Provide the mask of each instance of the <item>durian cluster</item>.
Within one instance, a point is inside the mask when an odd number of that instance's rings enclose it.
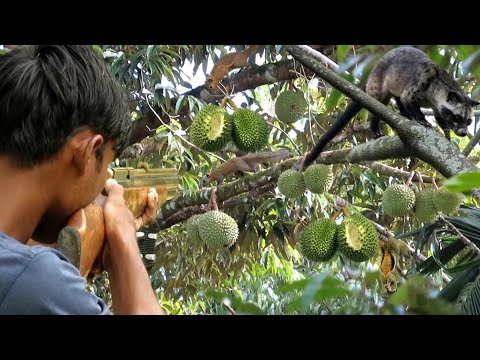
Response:
[[[400,217],[412,214],[421,222],[431,222],[436,220],[440,214],[452,215],[459,209],[460,205],[464,202],[465,198],[464,194],[450,192],[444,186],[437,190],[433,188],[429,188],[414,192],[411,188],[406,185],[400,184],[394,184],[386,188],[382,198],[382,202],[385,213],[393,217]]]
[[[220,249],[225,247],[229,247],[235,243],[238,237],[239,233],[238,225],[232,217],[222,211],[213,210],[200,215],[195,215],[189,218],[186,223],[186,228],[187,236],[194,242],[207,244],[208,248],[215,249]]]
[[[302,255],[306,258],[312,261],[330,261],[336,253],[337,250],[347,258],[355,262],[363,262],[375,257],[379,250],[379,235],[374,225],[366,218],[363,215],[357,214],[343,220],[341,224],[337,225],[335,221],[330,219],[320,219],[308,225],[301,235],[299,244]]]
[[[264,119],[257,113],[251,110],[242,108],[235,110],[232,115],[228,114],[225,108],[214,105],[207,105],[197,113],[192,123],[190,130],[190,137],[193,144],[206,151],[218,151],[222,149],[231,141],[241,150],[248,152],[255,152],[261,149],[267,145],[270,132],[270,128]]]
[[[329,190],[333,183],[334,177],[332,169],[332,165],[318,164],[310,166],[303,172],[301,172],[291,169],[285,171],[279,176],[277,185],[280,192],[287,197],[291,198],[295,198],[300,196],[308,189],[310,192],[320,194]]]

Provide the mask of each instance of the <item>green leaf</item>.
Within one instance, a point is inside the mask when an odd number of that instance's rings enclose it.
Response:
[[[367,179],[368,179],[368,181],[376,185],[381,188],[385,187],[384,186],[384,185],[379,178],[369,173],[361,173],[361,177]]]
[[[443,182],[443,185],[445,185],[449,191],[456,192],[463,192],[471,190],[480,187],[480,171],[471,171],[473,172],[462,173],[451,177]]]
[[[478,267],[480,264],[480,259],[476,259],[478,260],[470,261],[454,267],[450,269],[449,270],[450,273],[454,273],[463,271],[473,267]]]
[[[146,55],[147,53],[147,60],[150,60],[151,57],[157,46],[158,45],[148,45]]]
[[[458,52],[459,56],[459,60],[463,61],[473,54],[474,53],[476,47],[472,45],[460,45],[456,47],[456,51]]]
[[[325,112],[328,113],[332,112],[337,106],[343,95],[340,91],[335,88],[334,88],[331,93],[328,97],[326,101],[325,108]]]
[[[104,56],[102,48],[98,45],[91,45],[92,49],[99,55],[103,58]]]
[[[474,283],[470,289],[470,290],[465,301],[462,305],[462,311],[469,315],[480,315],[480,278],[474,282]]]
[[[312,279],[300,279],[302,280],[298,280],[291,283],[280,286],[277,288],[277,292],[281,293],[285,293],[293,291],[298,290],[304,289],[306,286],[311,280]]]
[[[351,47],[351,45],[338,45],[336,49],[337,49],[337,63],[341,63],[343,60],[346,54],[347,54]]]
[[[186,97],[185,95],[181,95],[178,99],[175,106],[175,113],[178,114],[180,113],[180,111],[183,107],[183,106],[184,101],[185,103]]]
[[[191,96],[187,96],[188,98],[189,107],[189,111],[191,112],[193,111],[195,106],[195,100],[197,99]]]
[[[465,248],[465,244],[459,240],[455,241],[455,242],[440,250],[437,257],[441,264],[446,264],[456,255],[463,249]],[[429,274],[439,270],[440,266],[436,260],[432,256],[427,259],[417,266],[417,270],[421,273]]]
[[[173,56],[174,57],[179,57],[180,59],[180,55],[177,52],[164,46],[160,48],[160,52],[161,51],[165,53],[167,53]]]
[[[439,298],[449,301],[454,301],[458,296],[462,290],[469,282],[473,281],[478,274],[478,268],[471,268],[461,273],[454,278],[445,287],[439,294]]]
[[[339,297],[343,296],[347,296],[351,294],[351,291],[345,288],[339,287],[332,287],[330,288],[323,288],[318,290],[315,295],[314,298],[316,301]]]

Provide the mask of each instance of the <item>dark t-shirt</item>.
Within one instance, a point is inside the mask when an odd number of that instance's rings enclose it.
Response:
[[[0,232],[0,315],[7,314],[111,314],[105,302],[94,294],[86,290],[86,281],[80,274],[77,268],[70,264],[65,256],[55,249],[41,246],[27,246]]]

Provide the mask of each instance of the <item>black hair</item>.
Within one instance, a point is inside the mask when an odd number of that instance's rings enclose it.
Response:
[[[0,56],[0,153],[12,157],[21,166],[32,166],[52,158],[57,155],[68,139],[79,131],[88,127],[104,137],[105,141],[115,140],[115,153],[119,154],[127,145],[131,132],[132,123],[128,113],[128,108],[122,88],[101,58],[88,45],[24,45]],[[102,159],[104,146],[97,154],[97,158]]]

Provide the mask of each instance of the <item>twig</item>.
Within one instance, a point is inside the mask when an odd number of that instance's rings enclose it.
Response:
[[[408,186],[410,186],[411,183],[413,178],[416,174],[413,170],[409,175],[407,179],[406,184]]]
[[[289,140],[292,143],[296,150],[299,155],[302,155],[298,146],[297,145],[291,138],[288,134],[287,132],[286,132],[282,129],[278,127],[271,122],[267,120],[266,119],[267,124],[271,125],[272,127],[277,129],[283,133]]]
[[[419,181],[420,187],[423,191],[425,188],[425,186],[421,175],[419,171],[415,171],[415,173],[417,174],[417,178]]]
[[[474,148],[476,145],[480,140],[480,131],[477,131],[477,132],[467,145],[465,147],[462,153],[463,155],[467,157]]]
[[[222,161],[226,161],[224,159],[217,155],[213,153],[205,151],[201,149],[181,136],[176,134],[176,131],[163,121],[162,119],[154,109],[151,105],[147,97],[146,102],[148,106],[152,112],[158,119],[172,134],[176,136],[189,145],[199,150],[217,158]],[[172,117],[166,110],[161,107],[162,111],[170,118],[172,118]],[[143,83],[143,72],[141,72],[142,81]]]
[[[469,246],[474,250],[477,255],[480,255],[480,249],[471,241],[462,234],[452,223],[447,220],[441,215],[438,217],[446,224],[459,236],[461,241],[468,246]]]
[[[236,315],[236,313],[233,308],[232,308],[227,304],[223,302],[222,301],[222,306],[232,315]]]
[[[370,160],[365,160],[360,163],[361,164],[377,171],[382,174],[387,175],[393,176],[400,179],[404,179],[408,182],[409,177],[411,176],[411,172],[404,171],[400,169],[396,168]],[[435,178],[428,176],[420,176],[423,182],[431,183]],[[418,174],[414,174],[411,181],[419,181],[419,176]]]
[[[213,210],[218,211],[218,207],[216,195],[217,189],[217,187],[214,187],[211,191],[210,196],[210,200],[208,204],[208,209],[211,210],[213,206]]]

